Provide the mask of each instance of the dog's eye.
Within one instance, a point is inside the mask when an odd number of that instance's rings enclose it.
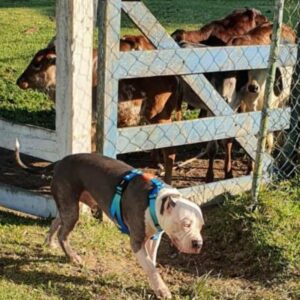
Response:
[[[191,227],[191,223],[183,223],[183,227],[186,228],[190,228]]]

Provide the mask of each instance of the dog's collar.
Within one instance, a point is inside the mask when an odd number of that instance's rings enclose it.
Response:
[[[151,239],[156,239],[162,231],[162,229],[159,224],[156,212],[155,204],[157,196],[160,190],[164,187],[164,183],[155,178],[148,174],[143,173],[139,170],[135,169],[132,169],[124,175],[120,183],[117,185],[115,194],[112,200],[110,211],[111,218],[116,220],[120,229],[122,233],[130,234],[129,230],[123,220],[121,209],[121,201],[123,193],[127,187],[130,181],[137,176],[142,176],[145,180],[149,180],[153,186],[148,195],[149,206],[150,214],[152,220],[157,231],[157,233]]]

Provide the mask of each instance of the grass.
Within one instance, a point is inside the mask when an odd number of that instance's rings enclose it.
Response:
[[[0,6],[0,42],[1,46],[0,53],[0,116],[8,119],[23,123],[28,123],[51,128],[54,128],[54,112],[53,105],[44,94],[31,91],[24,92],[17,87],[16,80],[25,68],[33,56],[35,52],[48,42],[50,37],[54,34],[54,24],[53,20],[54,12],[54,1],[1,1]]]
[[[44,94],[32,91],[23,91],[18,88],[16,84],[16,80],[26,67],[36,52],[40,49],[46,46],[49,41],[55,33],[54,11],[55,13],[54,0],[1,0],[0,6],[0,116],[4,118],[22,123],[27,123],[50,128],[54,128],[54,122],[55,116],[54,105],[47,98]],[[228,0],[216,1],[204,0],[200,2],[197,0],[189,0],[188,6],[184,1],[174,0],[149,0],[145,2],[170,33],[178,28],[195,29],[208,22],[213,19],[220,18],[234,9],[242,6],[255,7],[261,9],[264,14],[271,16],[273,1],[269,0],[263,2],[258,0],[254,1],[238,1]],[[138,32],[130,22],[124,18],[123,24],[122,33],[136,33]]]
[[[249,199],[246,195],[230,199],[221,206],[204,210],[206,225],[204,229],[205,247],[199,256],[180,255],[175,259],[171,259],[172,250],[167,239],[163,240],[159,256],[159,267],[164,278],[171,289],[175,299],[300,299],[300,249],[300,224],[299,183],[282,183],[280,191],[265,191],[262,195],[260,209],[254,213],[248,212]],[[111,224],[98,224],[95,220],[84,217],[73,234],[72,243],[85,260],[83,269],[67,263],[60,250],[50,250],[42,246],[45,234],[49,226],[49,221],[34,219],[0,210],[0,234],[1,240],[0,263],[0,300],[23,299],[153,299],[153,294],[142,271],[131,254],[127,237],[121,234]],[[0,8],[0,116],[10,120],[54,128],[54,106],[45,95],[32,91],[21,91],[15,84],[16,80],[28,64],[35,52],[46,45],[55,32],[54,15],[54,0],[1,0]],[[177,28],[194,29],[213,19],[220,18],[236,8],[246,6],[261,9],[264,14],[271,17],[273,1],[191,0],[187,3],[179,0],[149,0],[145,2],[170,33]],[[138,33],[126,18],[123,23],[122,33]]]
[[[248,211],[249,199],[247,195],[229,199],[223,205],[203,210],[206,223],[203,233],[204,245],[202,253],[198,256],[179,254],[175,259],[170,258],[172,251],[168,239],[164,237],[159,252],[159,268],[175,299],[300,299],[300,239],[299,235],[300,229],[300,188],[296,184],[284,183],[280,191],[263,192],[261,199],[261,207],[254,213]],[[80,268],[67,262],[60,249],[50,250],[42,246],[49,222],[15,215],[6,211],[0,211],[0,222],[1,249],[0,256],[0,299],[153,299],[153,294],[141,269],[136,262],[130,250],[128,237],[119,233],[115,227],[109,223],[99,224],[96,220],[83,216],[72,236],[71,242],[83,258],[86,266]]]

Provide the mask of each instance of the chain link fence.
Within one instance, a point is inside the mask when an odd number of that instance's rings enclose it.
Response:
[[[59,74],[53,87],[56,92],[56,127],[61,158],[66,153],[89,151],[92,119],[92,148],[104,154],[122,159],[129,163],[159,175],[176,186],[193,199],[200,203],[225,193],[239,193],[251,189],[253,164],[256,154],[262,107],[266,81],[270,46],[271,42],[273,2],[257,8],[237,8],[237,3],[231,2],[221,20],[208,22],[192,31],[179,28],[172,33],[164,28],[142,1],[100,0],[98,4],[98,40],[98,50],[94,50],[92,59],[91,27],[93,22],[92,4],[75,7],[73,11],[82,12],[67,20],[65,13],[69,10],[65,7],[57,11],[58,33],[54,44],[50,43],[43,57],[53,73],[53,68],[57,67]],[[285,5],[284,23],[275,82],[269,115],[267,150],[263,155],[263,171],[272,187],[278,179],[292,178],[299,173],[299,42],[295,41],[299,33],[299,2],[287,1]],[[121,35],[122,10],[140,31],[140,35]],[[48,85],[46,90],[42,86],[41,90],[54,92]],[[62,6],[66,5],[65,1],[57,1]],[[96,143],[95,130],[96,125],[98,134]],[[37,64],[31,66],[37,71]]]
[[[299,175],[299,168],[300,164],[299,160],[300,142],[300,125],[299,121],[300,111],[300,56],[299,48],[300,24],[299,20],[300,18],[300,5],[299,1],[286,1],[284,8],[284,19],[285,23],[292,27],[297,36],[298,41],[297,46],[298,49],[295,64],[293,68],[285,70],[285,75],[290,83],[290,87],[288,95],[289,97],[286,105],[291,108],[290,119],[290,125],[288,129],[275,134],[275,144],[273,152],[274,158],[273,170],[274,172],[274,180],[279,179],[288,179]]]
[[[272,31],[272,18],[257,9],[248,8],[234,9],[221,20],[209,23],[193,31],[177,30],[171,36],[141,1],[100,1],[101,21],[99,35],[101,64],[99,70],[100,85],[98,103],[98,111],[99,117],[104,110],[104,116],[98,124],[100,150],[105,154],[113,156],[124,153],[134,153],[124,157],[129,163],[133,161],[137,166],[141,165],[149,169],[150,159],[136,152],[161,149],[160,159],[164,166],[160,175],[165,176],[165,180],[183,188],[186,193],[195,196],[195,200],[201,202],[227,192],[238,193],[251,189],[253,164],[255,158],[260,124],[260,112],[263,104]],[[269,134],[267,140],[267,150],[263,157],[263,173],[274,178],[286,178],[295,174],[298,164],[298,111],[295,93],[299,76],[295,73],[296,68],[297,48],[296,41],[299,3],[287,2],[285,9],[287,13],[281,34],[283,46],[280,48],[276,77],[269,115]],[[121,8],[141,31],[141,35],[127,35],[120,38]],[[176,152],[179,159],[175,163],[174,156]],[[270,4],[269,11],[273,11],[274,7]],[[119,92],[115,93],[117,83]],[[293,153],[289,148],[293,145]]]

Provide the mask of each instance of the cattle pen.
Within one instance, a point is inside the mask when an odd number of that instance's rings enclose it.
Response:
[[[236,113],[204,74],[233,71],[267,69],[270,50],[270,45],[181,48],[142,1],[98,0],[99,21],[95,22],[96,9],[93,1],[84,1],[76,0],[68,1],[58,0],[56,9],[57,35],[56,34],[57,70],[55,131],[31,125],[22,125],[0,118],[0,147],[13,150],[18,138],[23,153],[41,159],[52,162],[72,153],[91,152],[92,118],[92,72],[95,61],[93,57],[93,28],[96,23],[99,31],[98,48],[99,63],[98,72],[97,151],[108,156],[115,157],[120,154],[130,153],[195,144],[227,139],[235,139],[249,157],[255,159],[261,112],[257,111]],[[205,118],[123,128],[118,128],[119,80],[154,77],[176,76],[179,81],[183,82],[198,95],[212,115]],[[275,157],[267,153],[263,155],[263,172],[268,180],[280,177],[291,177],[299,168],[299,65],[299,38],[297,43],[281,45],[277,62],[279,68],[294,67],[294,73],[290,100],[287,105],[269,110],[269,132],[282,132],[283,140]],[[54,216],[57,211],[50,195],[42,194],[4,183],[0,183],[0,205],[8,208],[43,217]],[[207,183],[195,184],[181,188],[181,192],[198,204],[203,204],[225,194],[238,194],[251,189],[252,175],[243,174],[242,176]],[[154,46],[156,50],[120,52],[120,45],[122,12],[126,15]],[[299,37],[299,23],[297,33]]]

